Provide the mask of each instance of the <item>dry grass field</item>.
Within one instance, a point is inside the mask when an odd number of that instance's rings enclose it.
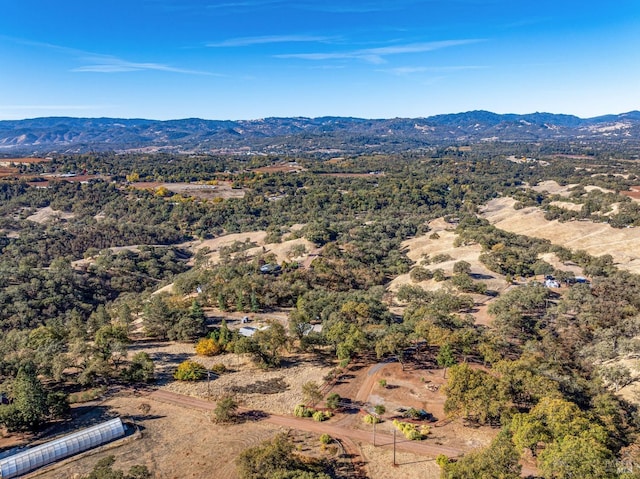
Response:
[[[517,210],[513,208],[515,201],[511,198],[500,198],[490,201],[482,210],[482,215],[498,228],[518,234],[547,239],[556,244],[575,250],[582,249],[595,256],[610,254],[619,268],[635,273],[640,273],[640,235],[637,229],[633,228],[616,229],[604,223],[594,223],[586,221],[574,221],[562,223],[556,220],[552,221],[545,220],[543,211],[535,207],[530,207]]]
[[[242,198],[245,194],[245,190],[238,188],[232,188],[230,182],[224,182],[220,181],[215,185],[211,185],[199,183],[174,183],[152,182],[133,182],[130,186],[137,189],[150,190],[157,191],[161,186],[176,194],[204,199],[209,199],[220,198],[224,199],[235,198]]]
[[[144,464],[152,471],[155,479],[207,479],[212,477],[223,479],[233,479],[238,478],[234,461],[240,452],[272,437],[282,429],[264,423],[253,422],[236,425],[218,425],[212,422],[209,414],[202,411],[192,410],[139,397],[127,396],[115,397],[108,400],[99,407],[107,413],[133,418],[142,430],[143,438],[110,450],[93,454],[38,476],[43,479],[73,479],[89,473],[99,458],[113,455],[117,458],[114,467],[126,470],[133,465]],[[148,414],[142,414],[139,408],[144,403],[150,404],[151,408]]]

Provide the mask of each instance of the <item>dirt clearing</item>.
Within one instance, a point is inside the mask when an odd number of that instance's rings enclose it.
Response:
[[[240,452],[272,437],[282,429],[265,423],[253,422],[236,425],[218,425],[210,421],[210,413],[193,410],[149,400],[143,397],[116,397],[105,402],[101,407],[121,416],[134,418],[142,430],[143,438],[113,449],[88,456],[57,469],[38,476],[45,479],[68,479],[88,474],[99,459],[111,455],[117,457],[114,467],[125,470],[136,464],[146,465],[157,479],[211,478],[232,479],[238,478],[234,461]],[[150,404],[151,408],[148,414],[142,415],[139,408],[142,403]]]
[[[72,213],[52,209],[49,205],[40,209],[35,213],[25,218],[30,221],[42,224],[52,221],[56,219],[62,219],[64,220],[73,218],[76,216]]]

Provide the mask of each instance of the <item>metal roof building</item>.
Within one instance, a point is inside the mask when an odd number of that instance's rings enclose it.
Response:
[[[60,438],[23,451],[0,460],[0,479],[8,479],[23,475],[38,468],[66,458],[73,455],[101,445],[125,435],[125,429],[120,417],[112,420],[84,429]]]

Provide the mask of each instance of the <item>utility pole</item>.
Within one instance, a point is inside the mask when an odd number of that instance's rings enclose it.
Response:
[[[393,432],[393,465],[394,467],[397,466],[396,459],[396,430],[394,427]]]
[[[373,416],[374,417],[373,422],[373,445],[375,448],[376,444],[376,429],[377,417]]]

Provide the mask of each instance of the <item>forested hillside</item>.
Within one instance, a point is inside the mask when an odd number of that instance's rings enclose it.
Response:
[[[128,349],[144,338],[192,343],[204,355],[243,354],[270,371],[300,354],[313,355],[342,369],[354,361],[397,360],[403,367],[419,358],[427,369],[443,368],[446,416],[453,421],[487,429],[494,442],[459,459],[439,457],[443,478],[520,477],[522,460],[545,478],[633,478],[639,454],[637,399],[617,393],[637,379],[635,363],[640,332],[640,277],[618,268],[612,258],[497,229],[481,216],[482,205],[497,198],[514,198],[517,208],[536,207],[550,220],[601,222],[618,229],[640,227],[640,208],[629,191],[640,183],[640,168],[630,151],[524,144],[435,149],[431,152],[322,158],[97,153],[53,155],[48,162],[19,165],[0,182],[0,391],[8,404],[0,405],[0,422],[8,432],[38,430],[69,413],[68,394],[154,381],[154,363],[148,353]],[[487,286],[488,273],[481,274],[469,264],[443,255],[410,259],[405,241],[422,237],[435,241],[444,234],[455,235],[454,248],[476,247],[482,268],[506,285],[499,292]],[[223,325],[208,323],[205,309],[223,313],[286,312],[287,321],[243,338]],[[236,241],[213,252],[201,243],[234,233],[265,231],[264,244],[275,245],[298,239],[308,241],[289,248],[286,261],[250,240]],[[573,185],[564,197],[532,187],[553,179],[558,185]],[[557,264],[580,268],[586,278],[579,279]],[[481,324],[473,314],[485,307],[489,320]],[[393,289],[390,283],[405,274],[410,282]],[[243,195],[217,196],[223,185]],[[325,477],[320,465],[303,477]],[[543,285],[544,277],[558,279],[557,288]],[[152,294],[171,282],[170,295]],[[432,230],[434,219],[445,225],[439,233]],[[282,169],[295,161],[295,172]],[[558,202],[579,205],[571,210]]]

